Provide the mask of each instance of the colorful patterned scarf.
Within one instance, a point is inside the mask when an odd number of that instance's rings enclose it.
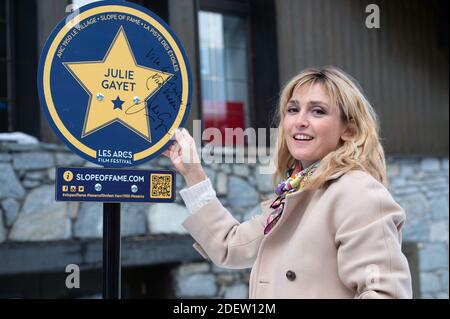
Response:
[[[282,214],[284,207],[284,200],[287,194],[295,192],[303,188],[307,184],[309,179],[316,169],[320,161],[317,161],[301,171],[298,166],[288,172],[287,176],[291,176],[284,181],[280,182],[275,190],[275,192],[278,196],[273,202],[270,206],[274,210],[267,219],[266,224],[264,231],[265,235],[269,233],[272,228],[276,225]]]

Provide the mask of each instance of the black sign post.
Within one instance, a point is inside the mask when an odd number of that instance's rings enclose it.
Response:
[[[121,299],[121,232],[120,228],[121,214],[121,203],[103,203],[103,272],[102,276],[103,286],[103,299]]]

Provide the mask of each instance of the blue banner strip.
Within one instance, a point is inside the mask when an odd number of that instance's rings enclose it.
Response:
[[[86,201],[99,202],[175,202],[175,195],[176,175],[174,171],[162,170],[145,170],[123,169],[93,168],[79,167],[56,167],[56,174],[55,197],[56,201],[73,201],[82,202]]]

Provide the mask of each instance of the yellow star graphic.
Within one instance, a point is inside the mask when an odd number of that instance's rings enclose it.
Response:
[[[116,35],[102,61],[68,62],[63,64],[76,79],[89,95],[89,100],[82,133],[82,138],[114,122],[119,122],[151,143],[149,119],[146,108],[146,101],[162,87],[174,75],[169,73],[142,66],[137,64],[124,30],[121,25]]]

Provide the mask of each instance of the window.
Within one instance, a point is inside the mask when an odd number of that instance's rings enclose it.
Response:
[[[19,131],[39,138],[40,114],[37,87],[36,83],[38,64],[38,36],[30,36],[37,28],[37,1],[24,1],[0,0],[0,132]]]
[[[224,139],[225,128],[270,128],[276,108],[279,90],[277,36],[275,0],[199,0],[197,18],[199,62],[199,79],[202,120],[203,129],[211,127],[218,128],[222,135],[222,145],[229,149],[232,143],[231,139]],[[234,133],[236,146],[247,148],[248,144],[236,129]],[[261,137],[257,136],[258,145],[270,146],[269,134]]]
[[[211,127],[218,128],[224,137],[225,128],[240,128],[245,129],[250,123],[249,88],[248,63],[248,48],[246,32],[246,17],[207,11],[200,11],[198,18],[200,57],[201,97],[203,124],[205,129]]]
[[[8,12],[9,1],[0,1],[0,132],[7,132],[9,129],[9,120],[8,107],[10,96],[8,92],[8,76],[10,76],[10,72],[7,70],[9,69],[10,57],[8,41],[8,28],[9,30],[7,10]]]

